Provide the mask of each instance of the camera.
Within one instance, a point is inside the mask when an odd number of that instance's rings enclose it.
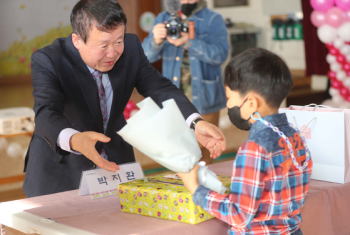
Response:
[[[181,37],[181,32],[185,32],[188,33],[188,24],[184,23],[182,23],[180,17],[178,17],[174,14],[171,14],[171,16],[168,22],[167,24],[166,22],[167,35],[172,39],[176,39]]]

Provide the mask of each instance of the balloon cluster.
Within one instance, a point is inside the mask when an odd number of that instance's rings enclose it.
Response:
[[[132,100],[129,100],[124,110],[123,114],[126,120],[127,120],[139,111],[139,110],[136,105]]]
[[[8,156],[14,158],[21,156],[24,158],[22,159],[24,159],[28,149],[27,147],[23,149],[23,148],[19,143],[15,142],[13,142],[9,143],[6,138],[0,138],[0,152],[3,151],[5,151]]]
[[[326,58],[326,59],[330,66],[328,76],[331,81],[331,86],[329,92],[332,97],[333,103],[339,106],[345,106],[349,105],[350,99],[350,42],[350,0],[311,0],[311,5],[314,10],[311,15],[311,21],[316,28],[317,26],[317,34],[320,40],[325,43],[329,53]]]

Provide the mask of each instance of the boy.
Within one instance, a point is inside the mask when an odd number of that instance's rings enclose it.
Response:
[[[312,169],[312,162],[307,148],[304,144],[305,139],[300,136],[298,132],[290,126],[285,115],[277,113],[279,106],[289,93],[293,85],[293,81],[289,70],[283,60],[276,55],[264,49],[256,48],[245,51],[233,58],[226,67],[224,79],[227,99],[228,114],[232,123],[239,128],[245,130],[250,130],[249,138],[239,149],[234,163],[231,181],[231,193],[221,195],[198,184],[197,165],[188,173],[179,174],[183,181],[185,186],[193,195],[193,202],[200,206],[216,217],[230,224],[229,234],[242,234],[246,235],[257,234],[284,234],[301,235],[302,232],[299,227],[301,220],[300,210],[304,204]]]

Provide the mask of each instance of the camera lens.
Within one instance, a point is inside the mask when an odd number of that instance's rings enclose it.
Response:
[[[181,24],[181,20],[180,18],[173,15],[172,15],[168,22],[167,22],[166,26],[167,30],[167,34],[170,38],[175,39],[180,37],[180,33],[182,30]]]

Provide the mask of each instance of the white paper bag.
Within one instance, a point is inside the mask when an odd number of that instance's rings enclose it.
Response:
[[[176,172],[189,172],[199,160],[201,157],[201,152],[197,140],[193,131],[187,125],[178,107],[173,99],[163,102],[163,109],[161,109],[151,98],[147,98],[136,105],[141,109],[127,121],[127,125],[117,132],[124,140],[160,164],[169,169]],[[208,169],[203,165],[199,164],[200,168],[198,175],[200,181],[204,186],[221,194],[223,194],[227,189],[217,177],[215,173]]]
[[[350,142],[350,109],[336,109],[327,107],[323,108],[320,106],[312,104],[316,107],[302,106],[291,106],[287,108],[278,109],[280,113],[286,113],[289,122],[296,126],[301,131],[305,138],[308,147],[310,151],[313,164],[311,179],[340,183],[345,183],[350,182],[350,167],[349,162],[350,154],[350,150],[349,146]]]

